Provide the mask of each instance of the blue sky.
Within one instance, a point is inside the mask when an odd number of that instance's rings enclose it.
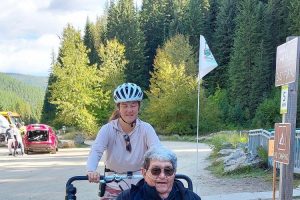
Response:
[[[1,1],[0,8],[0,72],[7,72],[43,76],[48,76],[49,74],[51,59],[51,52],[53,51],[57,53],[60,41],[58,37],[62,34],[63,29],[67,23],[71,23],[75,28],[79,29],[83,32],[87,17],[94,22],[98,16],[102,15],[104,11],[106,0],[20,0],[7,0],[5,1]],[[137,0],[136,1],[141,2],[141,0]]]

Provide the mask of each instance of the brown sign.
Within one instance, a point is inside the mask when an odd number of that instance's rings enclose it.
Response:
[[[275,123],[275,128],[274,155],[274,160],[281,163],[285,164],[289,164],[290,148],[290,144],[291,128],[291,124],[289,123]]]
[[[289,83],[295,82],[296,78],[296,74],[297,56],[298,41],[298,37],[285,43],[277,47],[276,62],[276,71],[275,82],[275,86],[280,86],[285,85]]]

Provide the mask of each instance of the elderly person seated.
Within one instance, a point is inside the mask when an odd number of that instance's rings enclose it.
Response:
[[[144,161],[143,163],[142,172],[144,179],[140,180],[136,185],[132,185],[131,189],[126,190],[121,193],[117,198],[117,200],[202,200],[198,195],[186,188],[184,186],[181,181],[175,179],[175,175],[177,164],[177,158],[175,154],[171,151],[163,147],[158,147],[156,148],[152,148],[147,151],[144,156]]]

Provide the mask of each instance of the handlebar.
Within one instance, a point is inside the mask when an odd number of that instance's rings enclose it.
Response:
[[[88,180],[88,176],[87,175],[85,176],[74,176],[68,179],[67,183],[66,184],[66,193],[65,200],[76,200],[76,194],[77,190],[76,187],[73,186],[72,182],[79,180]],[[100,185],[102,183],[119,182],[125,179],[140,179],[144,177],[141,175],[133,175],[132,173],[128,173],[125,175],[115,174],[108,176],[100,176],[100,182],[99,180]],[[175,179],[182,179],[186,181],[188,186],[188,189],[192,191],[193,191],[193,186],[192,181],[188,176],[181,174],[176,174],[175,177]]]

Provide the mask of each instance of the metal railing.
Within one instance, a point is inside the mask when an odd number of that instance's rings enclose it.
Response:
[[[250,130],[248,133],[248,146],[249,152],[253,155],[257,155],[257,148],[261,146],[262,147],[267,151],[268,151],[269,144],[269,140],[274,138],[274,131],[271,131],[271,132],[261,129],[257,129],[255,130]],[[300,130],[296,130],[295,136],[294,155],[294,172],[300,174]],[[273,162],[269,160],[269,165],[273,165]],[[272,161],[272,156],[271,159]]]

